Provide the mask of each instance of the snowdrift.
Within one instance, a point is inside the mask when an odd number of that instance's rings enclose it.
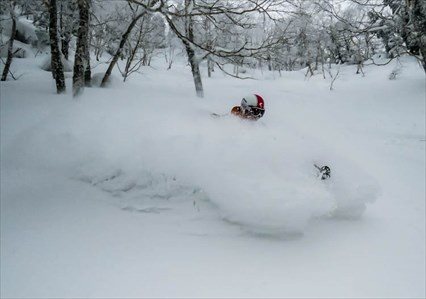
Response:
[[[22,17],[17,20],[16,25],[16,40],[21,42],[25,44],[36,44],[38,40],[37,34],[36,33],[37,29],[32,23],[31,21],[23,17]],[[8,15],[5,20],[1,21],[1,25],[3,28],[3,32],[6,37],[10,39],[12,28],[12,21]]]
[[[51,57],[52,56],[48,55],[44,57],[41,62],[40,67],[42,70],[51,72],[52,70],[51,61]],[[61,53],[61,60],[63,67],[63,71],[66,72],[72,72],[73,68],[72,62],[68,60],[66,60],[64,56]]]
[[[348,159],[311,137],[298,131],[297,126],[281,119],[274,121],[273,128],[266,119],[255,122],[244,121],[228,116],[217,119],[210,117],[210,112],[202,102],[177,95],[160,97],[154,95],[141,98],[138,92],[130,87],[125,90],[118,88],[85,90],[87,98],[79,102],[70,102],[53,111],[48,117],[30,129],[22,132],[8,150],[5,166],[17,165],[56,172],[91,184],[114,195],[171,199],[175,196],[185,196],[190,200],[195,200],[194,194],[201,192],[217,209],[223,219],[238,224],[251,231],[266,233],[285,233],[302,232],[311,219],[321,217],[356,218],[361,216],[368,202],[373,202],[379,194],[379,186],[368,174]],[[332,178],[324,182],[318,178],[314,163],[331,166]]]
[[[30,45],[25,44],[19,41],[15,40],[13,46],[13,57],[18,58],[23,58],[32,57],[33,55],[33,50]],[[8,43],[7,41],[6,45],[0,48],[0,57],[2,57],[7,58],[8,52]],[[0,38],[4,40],[6,40],[3,35]]]

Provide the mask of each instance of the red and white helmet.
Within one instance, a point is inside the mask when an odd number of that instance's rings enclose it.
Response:
[[[263,98],[260,95],[254,94],[246,96],[242,99],[241,104],[242,109],[245,114],[251,116],[255,118],[259,118],[263,116],[265,112],[264,102]]]

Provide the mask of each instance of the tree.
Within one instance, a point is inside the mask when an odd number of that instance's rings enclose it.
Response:
[[[135,26],[140,18],[145,15],[146,12],[143,10],[139,10],[135,8],[129,4],[129,6],[132,12],[132,19],[128,26],[126,30],[123,34],[121,38],[119,46],[118,46],[106,72],[103,78],[101,83],[101,87],[102,87],[106,86],[113,69],[118,61],[123,50],[126,42],[132,31]]]
[[[84,87],[87,83],[89,78],[86,76],[90,75],[90,60],[88,39],[89,19],[89,0],[77,0],[78,7],[79,13],[79,22],[78,33],[74,64],[73,83],[73,96],[75,97],[81,95],[84,89]]]
[[[66,0],[59,0],[59,23],[61,46],[61,53],[67,61],[69,58],[69,50],[73,32],[76,26],[77,14],[77,7],[74,1]]]
[[[410,29],[406,41],[411,55],[415,56],[421,63],[426,73],[426,5],[425,1],[421,0],[412,0],[405,2],[407,6],[408,14],[408,23],[406,27]]]
[[[186,39],[181,39],[185,47],[188,59],[189,64],[190,64],[196,91],[197,96],[201,98],[204,97],[204,93],[200,70],[199,65],[199,61],[196,56],[195,50],[192,46],[195,41],[194,28],[194,20],[190,13],[190,11],[194,4],[193,0],[185,0],[185,33]]]
[[[15,1],[10,1],[8,6],[7,9],[9,10],[10,18],[11,16],[12,25],[9,42],[8,43],[8,51],[7,58],[3,71],[1,79],[1,81],[6,81],[8,75],[10,71],[10,67],[12,63],[13,57],[13,46],[16,35],[17,30],[16,28],[16,24],[17,22],[15,12],[14,13],[15,7]]]
[[[155,49],[164,46],[165,38],[165,24],[160,15],[145,14],[139,21],[130,37],[127,40],[123,53],[126,58],[126,61],[124,70],[120,71],[125,81],[133,72],[138,72],[141,66],[149,66],[151,62],[151,59],[154,53]]]
[[[347,9],[342,11],[338,11],[332,1],[328,0],[319,1],[315,2],[325,11],[329,13],[332,17],[346,26],[351,37],[368,36],[374,35],[381,39],[389,58],[393,59],[403,54],[407,54],[416,57],[422,65],[426,73],[426,2],[423,0],[365,0],[361,1],[357,0],[348,0],[352,5]],[[370,38],[365,39],[367,48],[371,45]],[[351,11],[357,18],[351,17],[346,14]],[[355,15],[353,11],[357,12]]]
[[[56,0],[46,0],[45,3],[48,9],[49,13],[49,30],[51,53],[51,63],[52,75],[56,82],[57,93],[62,93],[66,90],[64,73],[61,59],[61,55],[58,43],[58,36],[57,5]]]
[[[200,62],[208,57],[211,59],[215,57],[223,62],[244,61],[244,58],[250,58],[263,55],[266,49],[275,45],[281,42],[280,38],[272,35],[264,36],[257,36],[257,38],[247,38],[237,41],[238,45],[231,48],[217,44],[213,45],[205,45],[200,39],[197,31],[203,18],[209,18],[215,28],[220,31],[228,26],[233,26],[237,28],[249,29],[258,26],[253,20],[258,21],[262,19],[253,17],[260,14],[265,18],[273,18],[270,12],[277,12],[285,1],[267,0],[236,1],[218,0],[185,0],[182,5],[176,5],[174,1],[160,0],[128,0],[134,3],[140,5],[149,12],[162,14],[169,25],[170,30],[174,32],[184,45],[193,77],[196,93],[198,97],[203,97],[203,88],[199,66]],[[219,66],[219,62],[215,63]]]

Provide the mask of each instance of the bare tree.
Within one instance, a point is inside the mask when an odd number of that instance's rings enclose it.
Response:
[[[128,26],[126,30],[123,34],[121,38],[120,43],[114,55],[104,76],[101,83],[101,87],[105,87],[108,81],[113,69],[118,61],[119,58],[122,52],[126,42],[131,32],[137,23],[140,18],[145,15],[146,11],[139,11],[135,9],[129,4],[132,11],[132,19]]]
[[[87,81],[87,69],[90,68],[90,57],[88,56],[89,50],[88,38],[89,20],[89,0],[77,0],[78,7],[79,11],[79,19],[78,36],[76,48],[74,64],[73,83],[73,96],[75,97],[81,95],[84,89],[84,87]]]
[[[186,39],[181,39],[185,47],[188,59],[189,64],[190,64],[196,91],[197,96],[201,98],[204,97],[204,93],[200,70],[199,65],[199,61],[196,56],[194,48],[192,46],[195,41],[194,32],[194,22],[193,18],[190,13],[190,9],[194,6],[193,0],[185,0],[185,33]]]
[[[403,54],[407,54],[416,57],[422,65],[426,73],[426,2],[423,0],[385,0],[381,1],[371,0],[347,0],[353,6],[352,10],[358,12],[358,19],[348,18],[347,15],[348,10],[339,11],[333,3],[333,1],[327,0],[315,0],[316,4],[338,21],[346,26],[347,32],[346,36],[358,37],[362,35],[366,36],[374,33],[377,37],[381,38],[390,59],[396,58]]]
[[[202,43],[196,34],[196,23],[203,18],[209,18],[215,28],[219,30],[224,27],[224,23],[232,24],[237,28],[251,29],[257,25],[252,20],[253,15],[263,15],[264,18],[273,18],[272,13],[278,12],[279,9],[286,0],[261,0],[239,1],[211,0],[185,0],[181,6],[166,0],[128,0],[143,7],[148,11],[152,13],[159,13],[163,15],[169,25],[169,27],[183,43],[186,50],[194,81],[196,93],[198,97],[203,97],[203,89],[199,66],[200,62],[209,56],[211,58],[216,57],[222,61],[231,61],[236,58],[253,57],[257,55],[262,55],[266,49],[281,42],[281,38],[270,35],[258,40],[246,38],[244,41],[243,38],[238,46],[230,49],[225,46],[215,45],[207,45]],[[256,21],[261,21],[259,17]]]
[[[61,58],[61,54],[58,43],[58,34],[57,5],[56,0],[46,0],[45,3],[48,9],[49,13],[49,34],[50,38],[51,58],[51,63],[52,75],[56,82],[57,93],[62,93],[66,90],[64,73]]]
[[[426,5],[425,1],[421,0],[410,0],[412,1],[407,1],[408,5],[410,21],[414,30],[411,33],[413,37],[414,41],[418,48],[418,53],[415,54],[421,63],[426,74]]]
[[[179,49],[180,51],[180,41],[176,36],[174,33],[169,31],[165,38],[165,42],[167,46],[164,50],[164,54],[165,60],[167,64],[167,70],[171,69],[178,51]]]
[[[164,45],[165,39],[165,25],[163,20],[159,15],[145,14],[139,21],[130,37],[127,40],[123,53],[126,58],[125,69],[120,71],[125,81],[131,74],[139,71],[142,66],[149,66],[150,64],[156,48]]]
[[[121,71],[123,78],[124,83],[132,73],[137,72],[144,63],[146,59],[145,54],[141,55],[137,58],[138,51],[142,44],[145,37],[146,32],[144,30],[144,22],[141,22],[139,27],[137,33],[134,43],[127,41],[128,46],[127,47],[128,53],[125,66],[124,71]]]
[[[13,59],[13,50],[14,38],[15,40],[17,30],[16,29],[16,22],[17,22],[14,10],[15,8],[15,3],[16,2],[12,1],[9,4],[9,12],[11,19],[12,23],[11,34],[8,44],[8,51],[7,58],[3,71],[1,79],[1,81],[6,81],[8,75],[10,71],[10,67]]]
[[[69,50],[72,37],[73,30],[75,29],[76,23],[76,6],[74,1],[64,0],[59,0],[59,23],[61,46],[61,50],[62,54],[67,61],[69,58]]]

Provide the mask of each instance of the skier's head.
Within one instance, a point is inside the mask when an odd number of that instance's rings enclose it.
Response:
[[[252,94],[247,96],[242,99],[241,103],[241,107],[244,114],[246,116],[249,118],[257,119],[262,117],[264,115],[265,111],[264,105],[264,101],[262,97],[256,94]]]

